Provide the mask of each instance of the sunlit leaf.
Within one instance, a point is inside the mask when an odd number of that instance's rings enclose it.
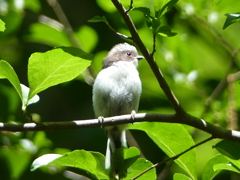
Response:
[[[46,44],[53,47],[64,46],[70,46],[71,44],[64,31],[62,27],[63,26],[59,27],[59,23],[52,22],[52,26],[51,23],[47,24],[39,23],[35,23],[30,26],[30,35],[26,36],[26,38],[28,41],[35,42],[43,44]]]
[[[28,77],[30,88],[30,93],[28,99],[31,99],[35,95],[40,92],[52,86],[65,82],[72,80],[85,70],[89,66],[91,62],[89,59],[92,59],[92,55],[86,53],[80,49],[68,47],[63,47],[61,48],[57,48],[52,50],[45,53],[36,53],[32,54],[29,60],[28,69]]]
[[[130,125],[129,129],[143,130],[142,131],[146,132],[149,137],[155,142],[157,146],[163,150],[169,157],[172,157],[184,151],[189,148],[195,144],[192,138],[187,131],[183,126],[178,124],[160,123],[155,123],[143,122],[145,123],[141,123]],[[175,161],[181,168],[185,170],[192,179],[197,179],[196,170],[196,154],[194,149],[181,156],[176,160]]]
[[[202,180],[211,180],[217,175],[222,171],[219,168],[218,170],[213,167],[217,164],[224,163],[226,164],[230,161],[227,158],[220,154],[219,154],[213,157],[208,161],[204,167],[202,174]]]
[[[33,161],[31,171],[33,171],[39,168],[40,167],[48,165],[49,163],[58,158],[62,156],[58,154],[47,154],[45,155],[44,155],[38,158]]]
[[[173,177],[173,180],[192,180],[192,179],[185,175],[180,173],[175,173]]]
[[[98,40],[98,36],[95,30],[89,26],[81,26],[78,31],[75,32],[76,36],[78,39],[81,45],[82,49],[88,52],[92,51],[92,50],[96,45]]]
[[[22,84],[20,84],[22,93],[22,99],[23,103],[22,106],[22,110],[25,111],[26,107],[31,104],[33,104],[39,101],[39,99],[40,99],[38,95],[33,96],[31,99],[28,99],[30,89],[26,86]]]
[[[0,63],[0,79],[8,79],[9,81],[13,86],[16,90],[22,100],[22,94],[20,85],[20,81],[19,81],[18,77],[13,69],[10,64],[5,61],[1,60]]]
[[[105,159],[103,155],[99,153],[95,152],[90,152],[83,150],[75,150],[75,151],[67,153],[63,155],[54,154],[50,154],[44,155],[36,159],[32,164],[32,171],[40,167],[48,165],[53,165],[69,167],[74,167],[79,169],[81,174],[82,175],[89,178],[94,180],[101,179],[108,179],[108,171],[104,169],[104,165]]]
[[[225,29],[232,24],[236,22],[240,21],[240,13],[230,13],[226,14],[227,18],[223,26],[223,29]]]
[[[138,160],[136,161],[129,167],[127,177],[123,178],[123,180],[127,180],[131,179],[135,177],[141,173],[145,170],[152,166],[152,163],[149,161],[143,158],[138,158],[140,159],[136,159]],[[138,180],[142,180],[157,179],[156,174],[156,169],[154,168],[152,169],[138,178]]]
[[[2,31],[2,33],[5,29],[5,24],[0,18],[0,31]]]
[[[214,168],[213,166],[214,171],[220,171],[225,170],[232,171],[238,173],[240,173],[239,168],[230,163],[226,163],[228,164],[218,164],[214,165]]]

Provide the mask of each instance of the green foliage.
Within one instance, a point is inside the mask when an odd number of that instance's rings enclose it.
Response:
[[[72,27],[71,29],[57,19],[49,5],[39,0],[5,1],[0,1],[0,58],[5,60],[0,61],[0,122],[22,123],[26,121],[19,112],[21,106],[24,112],[29,104],[36,103],[27,110],[35,121],[64,121],[68,120],[93,118],[91,98],[91,88],[79,76],[90,64],[93,57],[84,51],[95,54],[94,61],[89,69],[84,74],[86,82],[92,78],[87,73],[94,77],[100,69],[101,63],[108,50],[115,44],[125,41],[117,37],[111,30],[129,35],[129,32],[113,4],[104,0],[88,1],[81,2],[76,0],[69,2],[59,1],[64,12]],[[231,119],[228,114],[235,113],[236,117],[240,111],[240,87],[237,78],[232,84],[228,81],[227,86],[219,96],[206,108],[211,93],[216,91],[216,87],[222,79],[227,79],[226,72],[235,73],[240,71],[230,63],[234,57],[235,63],[239,65],[239,55],[231,56],[237,54],[240,40],[238,36],[239,26],[239,13],[227,13],[231,12],[239,12],[240,1],[236,0],[224,1],[219,0],[209,1],[168,0],[140,1],[133,0],[133,8],[128,12],[143,42],[151,52],[153,45],[153,38],[156,34],[156,47],[155,59],[165,78],[182,106],[188,113],[225,128]],[[104,132],[96,128],[56,132],[26,132],[18,133],[0,132],[0,157],[1,179],[27,179],[64,180],[69,179],[64,172],[69,170],[92,179],[108,179],[109,171],[104,169],[106,138]],[[181,125],[161,123],[139,123],[130,126],[131,132],[136,133],[134,137],[139,145],[139,149],[132,147],[127,149],[123,148],[118,149],[114,155],[115,168],[125,177],[121,178],[128,180],[135,177],[156,163],[179,154],[187,149],[204,137],[198,130]],[[208,145],[203,151],[207,154],[197,153],[199,149],[189,151],[175,160],[168,175],[168,179],[181,180],[197,179],[208,180],[216,178],[222,180],[227,178],[221,177],[223,170],[230,180],[232,172],[240,175],[239,143],[229,142],[224,140],[216,144],[212,150]],[[140,105],[140,112],[175,113],[160,88],[145,60],[139,62],[139,68],[143,89]],[[165,167],[170,169],[169,162],[145,173],[137,179],[155,180]],[[131,0],[121,0],[127,10]],[[77,46],[82,50],[68,46],[76,46],[72,41],[77,41]],[[140,151],[146,158],[139,158]],[[32,173],[28,170],[32,163]],[[209,157],[207,162],[200,161]],[[20,83],[29,83],[29,87]],[[97,24],[88,22],[105,22]],[[41,102],[37,103],[39,99],[40,92]]]
[[[5,78],[9,80],[12,85],[13,85],[20,97],[22,100],[22,93],[19,79],[18,78],[18,77],[12,67],[5,61],[1,60],[0,63],[0,77],[1,79],[5,79]]]
[[[126,176],[126,172],[129,167],[137,160],[140,155],[140,151],[137,148],[133,147],[132,147],[128,149],[123,147],[116,149],[116,150],[113,155],[113,159],[114,169],[115,167],[118,172],[120,177],[124,177]]]
[[[190,180],[192,179],[183,174],[179,173],[175,173],[173,179],[174,180]]]
[[[61,47],[63,48],[57,48],[52,50],[45,53],[36,53],[32,54],[29,60],[28,69],[28,76],[30,88],[29,100],[33,97],[33,96],[49,87],[71,80],[77,76],[85,70],[89,66],[91,61],[89,61],[92,57],[92,56],[79,49],[75,48]]]
[[[50,165],[64,166],[68,167],[72,167],[80,169],[82,175],[93,180],[108,179],[109,170],[106,170],[104,166],[105,158],[102,154],[95,152],[91,152],[83,150],[75,150],[75,151],[67,153],[63,155],[55,154],[46,154],[36,159],[32,164],[32,171],[43,166]],[[129,172],[128,176],[122,179],[129,179],[135,177],[139,173],[152,165],[151,163],[143,159],[134,158],[139,156],[139,151],[133,147],[128,149],[120,148],[117,153],[123,155],[121,159],[119,155],[119,157],[115,156],[116,160],[120,160],[121,162],[117,164],[116,168],[119,170],[124,171],[129,167]],[[150,178],[156,178],[154,171],[150,171],[144,176],[139,179],[145,179],[146,176]],[[126,158],[123,162],[122,158]],[[123,172],[119,173],[122,174]]]
[[[230,13],[226,14],[227,18],[223,26],[223,29],[225,29],[232,24],[236,22],[240,21],[240,13]]]
[[[169,157],[172,157],[182,152],[190,147],[194,145],[194,143],[191,137],[184,127],[181,125],[176,124],[154,123],[144,123],[131,125],[130,129],[135,129],[145,131],[150,138],[155,142],[157,146],[163,150]],[[191,151],[185,154],[181,157],[174,161],[193,179],[197,179],[196,168],[195,162],[196,158],[195,150],[191,150]]]
[[[203,171],[202,180],[210,180],[212,179],[222,171],[220,170],[214,169],[215,165],[224,163],[225,164],[229,162],[223,155],[219,154],[215,156],[210,159],[206,164]]]
[[[0,31],[4,31],[5,29],[5,24],[0,18]]]

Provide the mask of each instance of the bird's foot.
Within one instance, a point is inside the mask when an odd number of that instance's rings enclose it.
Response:
[[[135,115],[136,115],[136,111],[134,110],[132,110],[131,115],[132,125],[134,123]]]
[[[103,116],[99,116],[98,119],[98,123],[101,124],[101,128],[103,128],[104,118]]]

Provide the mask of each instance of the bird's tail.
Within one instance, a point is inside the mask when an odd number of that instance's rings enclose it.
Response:
[[[113,129],[107,131],[106,132],[108,136],[107,146],[106,153],[105,168],[107,169],[111,169],[111,174],[113,175],[117,175],[117,173],[113,165],[113,154],[115,150],[116,149],[122,147],[126,147],[127,149],[127,145],[126,134],[125,130],[117,130],[113,131]]]

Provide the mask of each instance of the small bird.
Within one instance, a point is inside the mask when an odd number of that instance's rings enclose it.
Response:
[[[97,76],[94,83],[93,88],[93,106],[96,117],[108,117],[132,113],[133,115],[138,109],[140,96],[142,91],[142,87],[141,82],[137,68],[139,60],[143,59],[144,57],[139,55],[135,47],[127,43],[122,43],[114,46],[109,52],[103,61],[103,65],[102,69]],[[122,125],[111,126],[109,127],[105,127],[105,131],[108,137],[105,166],[106,170],[111,168],[111,173],[114,177],[118,175],[111,162],[113,153],[116,148],[125,147],[127,148],[127,144],[125,130],[128,125],[124,124]]]

